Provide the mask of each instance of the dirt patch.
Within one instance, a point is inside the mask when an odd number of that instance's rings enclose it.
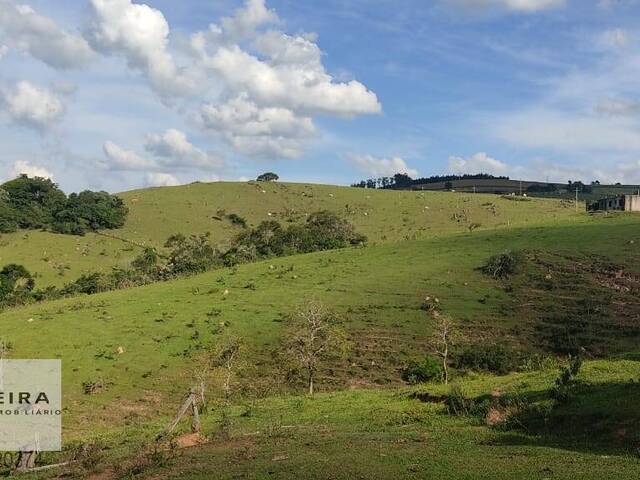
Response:
[[[181,435],[175,438],[175,443],[177,447],[181,449],[188,448],[200,445],[207,443],[207,439],[199,433],[191,433],[187,434]]]

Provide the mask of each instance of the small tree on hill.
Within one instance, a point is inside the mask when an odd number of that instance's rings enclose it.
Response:
[[[450,319],[443,317],[439,317],[439,319],[435,335],[437,344],[436,353],[442,358],[443,378],[445,384],[448,384],[449,380],[449,358],[453,342],[454,330],[454,326]]]
[[[340,326],[339,320],[335,314],[327,310],[322,304],[311,301],[290,318],[286,342],[287,352],[294,361],[305,371],[309,396],[314,394],[316,377],[319,367],[322,362],[332,358],[338,358],[344,356],[351,347],[344,331]]]
[[[267,172],[262,174],[257,177],[257,181],[262,182],[270,182],[279,180],[279,176],[276,174],[272,172]]]

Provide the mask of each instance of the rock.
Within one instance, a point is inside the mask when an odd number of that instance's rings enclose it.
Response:
[[[122,355],[125,351],[123,347],[121,346],[119,346],[116,351],[118,355]]]
[[[223,293],[224,296],[230,295],[228,294],[230,293],[228,289],[225,289]]]

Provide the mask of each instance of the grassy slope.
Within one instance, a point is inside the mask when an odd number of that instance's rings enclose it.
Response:
[[[268,219],[276,219],[284,223],[290,221],[304,221],[305,215],[325,208],[339,213],[354,223],[359,231],[367,235],[373,244],[412,238],[425,238],[466,230],[465,223],[452,220],[452,215],[466,212],[469,222],[478,223],[484,228],[580,221],[573,210],[557,200],[533,200],[529,202],[516,202],[490,195],[471,195],[445,193],[377,191],[321,185],[234,183],[196,184],[178,187],[145,189],[120,194],[130,208],[130,217],[122,229],[106,233],[134,243],[94,234],[77,237],[30,231],[0,236],[0,264],[13,262],[25,265],[29,270],[38,274],[38,286],[59,285],[75,280],[82,272],[107,271],[114,266],[126,266],[139,250],[139,245],[161,246],[170,235],[211,232],[215,243],[223,243],[240,230],[229,222],[214,219],[218,210],[241,215],[254,225]]]
[[[192,381],[193,356],[215,339],[212,330],[222,321],[249,342],[245,357],[251,366],[243,374],[265,390],[280,376],[269,354],[279,340],[282,316],[310,297],[323,300],[343,314],[357,344],[350,361],[323,372],[320,389],[398,384],[398,368],[409,359],[425,354],[434,322],[418,309],[426,293],[440,298],[443,312],[454,318],[466,337],[487,340],[498,338],[526,344],[535,333],[526,314],[515,316],[508,306],[513,299],[496,283],[475,270],[491,255],[508,248],[526,248],[571,255],[602,255],[640,274],[640,218],[632,215],[585,217],[553,201],[514,202],[493,196],[366,191],[333,187],[266,185],[266,194],[253,185],[216,184],[215,206],[207,205],[211,185],[192,185],[193,196],[178,188],[126,194],[133,207],[131,220],[121,234],[140,243],[164,238],[179,228],[185,233],[211,230],[221,240],[236,228],[213,220],[196,221],[229,202],[228,212],[240,213],[255,224],[272,213],[284,220],[277,205],[294,205],[303,212],[352,204],[351,220],[373,239],[374,246],[278,259],[139,288],[45,303],[0,313],[1,339],[12,343],[12,358],[63,358],[65,440],[118,432],[128,439],[155,434],[175,410]],[[627,456],[601,457],[603,445],[561,442],[556,438],[497,432],[470,420],[442,416],[441,407],[406,399],[406,389],[326,393],[314,400],[296,397],[274,397],[256,402],[249,417],[234,414],[232,439],[188,451],[161,475],[179,478],[208,478],[212,471],[233,475],[293,477],[310,462],[309,478],[326,478],[328,469],[335,471],[334,478],[368,477],[523,478],[576,478],[629,478],[639,470],[637,460]],[[629,392],[617,384],[639,376],[640,361],[607,361],[588,367],[586,377],[595,387],[576,414],[594,415],[615,412],[635,427],[640,416]],[[548,387],[556,372],[463,380],[469,394],[488,393],[497,386],[535,391]],[[466,209],[475,222],[497,227],[469,233],[450,217]],[[190,211],[182,220],[161,213],[163,201],[182,205],[179,211]],[[102,380],[107,388],[95,395],[83,395],[82,382]],[[260,205],[260,212],[244,213],[240,207],[239,188],[248,196],[246,206]],[[205,418],[205,432],[216,432],[216,414]],[[50,235],[31,232],[29,236],[39,236],[49,246]],[[98,263],[89,252],[85,258],[91,269]],[[105,254],[101,266],[107,267],[114,259]],[[58,237],[70,244],[87,239]],[[301,196],[302,190],[312,190],[313,197]],[[442,386],[431,386],[432,391],[443,393]],[[274,462],[284,451],[289,458]],[[34,248],[29,241],[19,248]],[[219,192],[229,188],[230,196]]]
[[[467,337],[486,339],[497,337],[527,342],[521,331],[527,317],[513,318],[505,306],[508,296],[500,286],[475,270],[487,257],[506,248],[539,248],[551,251],[591,254],[613,254],[614,260],[624,260],[630,269],[640,270],[640,244],[637,216],[621,216],[613,218],[596,218],[581,226],[502,230],[328,252],[278,259],[204,274],[195,277],[128,290],[62,300],[11,310],[0,314],[3,340],[13,345],[12,357],[21,358],[62,357],[64,365],[65,402],[70,412],[64,421],[69,434],[82,434],[99,425],[122,424],[126,419],[117,415],[132,413],[148,417],[171,410],[193,378],[188,374],[193,353],[213,340],[212,330],[223,320],[249,343],[247,358],[254,365],[260,364],[259,370],[246,373],[259,381],[271,378],[275,366],[268,355],[279,339],[281,314],[291,311],[305,299],[319,298],[343,314],[358,345],[351,363],[326,372],[321,387],[398,382],[397,368],[408,359],[424,353],[433,323],[418,307],[426,294],[440,297],[443,311],[455,319]],[[97,396],[83,395],[81,382],[103,380],[109,387]],[[86,422],[82,416],[92,411],[92,422]],[[120,345],[126,350],[121,356],[115,353]],[[220,309],[220,316],[206,315]],[[620,246],[611,252],[610,244]]]
[[[602,393],[586,394],[577,404],[551,415],[570,415],[576,426],[566,426],[563,437],[536,432],[506,431],[488,428],[478,419],[447,416],[443,405],[421,402],[410,397],[411,390],[341,392],[322,395],[314,399],[295,397],[271,398],[237,410],[232,415],[232,441],[217,438],[209,445],[187,450],[161,468],[150,468],[141,478],[205,479],[218,471],[217,478],[300,478],[302,471],[305,478],[349,478],[538,479],[555,478],[566,479],[635,478],[640,471],[640,461],[632,455],[620,455],[614,446],[621,443],[620,430],[594,439],[594,415],[630,429],[638,426],[638,411],[633,398],[640,393],[637,382],[640,377],[640,362],[617,362],[601,361],[586,364],[579,378],[583,389],[612,394],[608,386],[622,383],[633,386],[614,401],[603,402]],[[553,382],[557,372],[548,371],[540,373],[516,374],[498,378],[481,376],[460,381],[460,385],[468,395],[489,394],[498,390],[536,396]],[[219,416],[215,414],[205,418],[205,430],[216,432]],[[441,385],[429,385],[420,388],[433,393],[447,393]],[[636,443],[640,437],[629,431]]]

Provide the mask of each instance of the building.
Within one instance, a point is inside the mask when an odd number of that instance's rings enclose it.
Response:
[[[609,210],[630,211],[640,212],[640,195],[633,195],[628,194],[624,195],[620,195],[601,199],[591,205],[591,210],[601,210],[605,211]]]

